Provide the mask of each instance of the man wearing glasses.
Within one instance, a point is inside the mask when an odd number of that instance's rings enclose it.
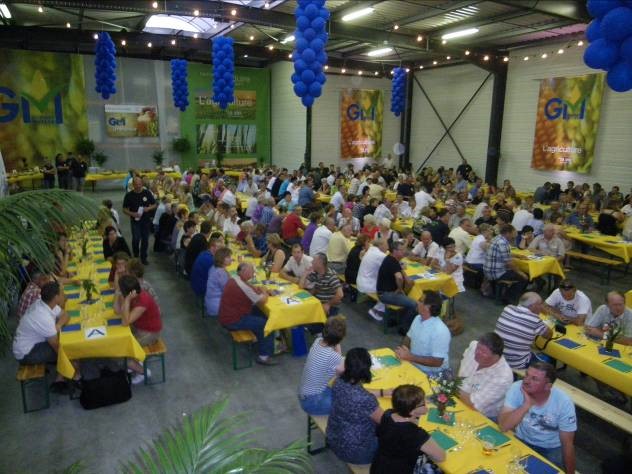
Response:
[[[550,296],[545,300],[544,311],[553,316],[561,322],[565,324],[572,324],[582,326],[587,318],[592,317],[592,305],[590,300],[586,294],[576,288],[572,281],[565,279],[560,283],[559,288],[553,291]]]

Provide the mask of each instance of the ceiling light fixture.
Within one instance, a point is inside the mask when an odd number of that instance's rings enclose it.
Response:
[[[347,14],[342,17],[342,21],[347,22],[370,14],[374,12],[374,8],[370,7],[367,8],[361,9]]]
[[[250,41],[254,41],[255,38],[252,34],[249,38]]]
[[[231,15],[234,16],[236,16],[237,12],[237,10],[236,9],[232,9],[231,11]]]
[[[394,75],[394,70],[391,70],[390,73],[392,75]]]
[[[504,62],[508,62],[509,61],[509,57],[505,56],[503,59]]]
[[[329,68],[329,66],[328,65],[324,65],[324,70],[328,70]]]
[[[465,53],[466,56],[469,56],[470,55],[470,51],[468,50],[466,50]]]
[[[445,34],[440,37],[444,40],[448,40],[473,35],[479,32],[479,28],[470,28],[458,31],[457,31],[450,33]]]
[[[410,68],[406,68],[405,70],[407,73],[410,72]]]
[[[282,40],[281,39],[281,44],[285,44],[289,42],[293,42],[295,40],[295,36],[293,35],[289,35],[291,36],[288,36]]]
[[[67,28],[71,28],[71,24],[68,22],[67,21],[66,26]]]
[[[342,68],[341,71],[342,74],[346,73],[346,69],[344,68]]]
[[[557,52],[558,54],[562,54],[564,53],[564,49],[560,48]]]
[[[451,56],[447,56],[446,59],[447,60],[451,60]]]
[[[202,32],[201,28],[194,23],[186,21],[180,17],[159,14],[150,16],[145,26],[145,29],[150,28],[169,30],[183,31],[195,33]]]
[[[399,25],[398,24],[394,24],[393,28],[394,30],[398,30],[399,29]]]
[[[268,48],[271,52],[274,48],[274,46],[272,45],[268,45]]]
[[[155,1],[152,3],[152,7],[155,9],[159,8],[158,7],[158,3],[159,2]]]
[[[194,33],[193,37],[194,39],[198,39],[199,36],[198,33]]]
[[[126,40],[122,39],[124,40],[121,40],[121,44],[122,46],[126,46]]]
[[[425,66],[421,65],[419,67],[420,70],[424,69],[424,67]]]
[[[176,40],[174,39],[171,40],[171,45],[175,45],[174,46],[176,45]]]
[[[231,29],[235,28],[235,24],[231,24],[230,27]]]
[[[40,6],[38,6],[38,11],[39,13],[43,13],[43,8]]]
[[[547,53],[543,53],[541,56],[542,59],[546,59],[548,56],[548,54]]]
[[[362,69],[361,71],[360,69],[358,72],[358,75],[362,75],[363,73]]]
[[[421,42],[423,39],[422,35],[418,35],[417,38],[417,42]]]
[[[0,15],[6,19],[11,19],[12,17],[11,13],[7,5],[3,3],[0,3]]]
[[[523,59],[524,61],[528,61],[529,60],[529,56],[525,56]]]
[[[378,70],[377,72],[376,70],[374,73],[374,76],[378,76],[379,74]]]
[[[199,10],[195,9],[193,12],[194,17],[195,16],[199,16],[200,13]]]
[[[437,65],[438,63],[436,60],[432,62],[433,65]]]
[[[152,46],[153,46],[151,42],[148,42],[147,45],[148,48],[152,48]]]
[[[97,40],[98,40],[99,37],[97,33],[96,32],[93,36],[94,39]]]
[[[584,45],[584,43],[581,39],[579,42],[578,40],[577,46],[578,46],[580,47]]]
[[[244,58],[248,58],[248,54],[244,54],[243,56]]]
[[[447,44],[447,40],[442,40],[442,45],[443,45]]]
[[[484,61],[488,61],[489,60],[489,56],[487,55],[486,54],[483,58]]]
[[[289,59],[292,59],[292,53],[289,53],[288,56]]]
[[[270,5],[269,2],[265,2],[264,4],[264,8],[267,9],[271,6]]]
[[[394,48],[388,47],[384,47],[386,48],[382,48],[370,51],[366,53],[367,56],[374,57],[383,56],[388,54],[392,52]]]

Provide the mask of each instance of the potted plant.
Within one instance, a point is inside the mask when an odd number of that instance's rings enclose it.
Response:
[[[175,138],[172,143],[172,147],[174,151],[181,154],[184,153],[188,152],[191,148],[191,144],[187,137],[178,137],[180,138]]]
[[[455,377],[451,370],[444,370],[437,376],[432,379],[435,382],[432,386],[433,394],[428,398],[436,405],[439,416],[445,419],[450,417],[446,411],[447,407],[455,404],[455,398],[458,398],[459,392],[463,379],[459,377]]]
[[[95,145],[93,141],[88,138],[83,137],[78,140],[76,147],[76,152],[81,155],[83,155],[90,159],[95,151]]]
[[[108,159],[108,156],[104,153],[101,151],[97,151],[99,152],[94,153],[93,158],[97,164],[99,168],[102,168]]]
[[[164,161],[164,152],[161,148],[160,150],[157,150],[152,153],[152,159],[156,166],[157,167],[161,167]]]
[[[94,301],[92,298],[93,293],[97,292],[97,288],[95,284],[90,279],[86,279],[82,281],[82,286],[86,294],[86,298],[85,302],[89,304],[93,303]]]
[[[610,325],[605,325],[604,332],[604,348],[606,352],[612,352],[613,350],[614,343],[620,334],[622,330],[622,326],[613,321]]]

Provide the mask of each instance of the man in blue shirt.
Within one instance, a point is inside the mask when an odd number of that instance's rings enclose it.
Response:
[[[442,303],[440,293],[433,291],[427,291],[417,305],[418,314],[413,321],[401,346],[394,350],[400,359],[409,361],[425,373],[434,374],[449,368],[449,349],[451,338],[450,331],[440,318]]]
[[[301,208],[306,209],[310,209],[314,208],[315,204],[314,202],[315,196],[313,189],[313,182],[311,178],[308,179],[304,186],[302,186],[299,192],[299,196],[298,203]]]
[[[575,473],[575,458],[574,439],[577,423],[574,404],[567,394],[553,386],[556,376],[555,368],[549,364],[537,361],[528,368],[524,379],[513,383],[506,396],[504,405],[499,415],[499,425],[502,431],[514,430],[516,436],[527,445],[556,465],[564,468],[566,473]]]
[[[195,260],[190,275],[190,284],[196,296],[204,296],[206,289],[209,270],[214,265],[214,253],[220,248],[224,246],[224,240],[220,237],[212,237],[209,240],[208,249],[200,253]]]

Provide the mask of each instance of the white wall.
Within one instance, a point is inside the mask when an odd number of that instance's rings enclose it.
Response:
[[[366,89],[382,89],[384,101],[383,138],[382,146],[383,156],[392,151],[393,145],[400,141],[400,118],[395,117],[390,111],[391,89],[391,81],[387,79],[379,79],[359,76],[328,75],[322,96],[316,100],[312,110],[312,164],[316,165],[320,160],[326,164],[337,164],[344,166],[352,160],[340,160],[340,92],[345,88]],[[284,61],[272,65],[271,91],[272,119],[272,160],[274,164],[292,169],[298,168],[304,157],[305,143],[306,112],[299,99],[294,94],[290,77],[293,71],[292,62]],[[356,167],[360,167],[366,160],[353,160]]]
[[[448,128],[489,73],[481,68],[469,64],[458,66],[418,71],[414,74],[420,82],[437,110]],[[487,151],[493,81],[492,75],[450,131],[464,156],[479,175],[484,175]],[[413,80],[413,106],[411,124],[411,150],[410,159],[415,171],[426,158],[443,134],[445,130],[417,84]],[[432,166],[435,170],[440,166],[455,167],[462,163],[459,154],[447,135],[430,157],[424,166]]]
[[[563,55],[552,54],[548,59],[540,59],[539,54],[545,51],[557,51],[558,45],[550,45],[546,48],[522,49],[512,54],[508,74],[501,148],[501,161],[499,171],[499,180],[506,178],[514,179],[517,189],[533,189],[547,180],[564,184],[570,179],[577,183],[590,182],[599,182],[604,186],[620,185],[626,191],[632,182],[632,164],[629,159],[632,148],[632,93],[615,93],[606,86],[601,109],[601,119],[598,131],[593,166],[590,174],[582,174],[560,171],[553,172],[537,171],[530,168],[534,135],[540,80],[546,78],[581,75],[598,72],[585,66],[582,57],[585,48],[574,47],[567,49]],[[536,58],[524,61],[523,56],[537,54]]]

